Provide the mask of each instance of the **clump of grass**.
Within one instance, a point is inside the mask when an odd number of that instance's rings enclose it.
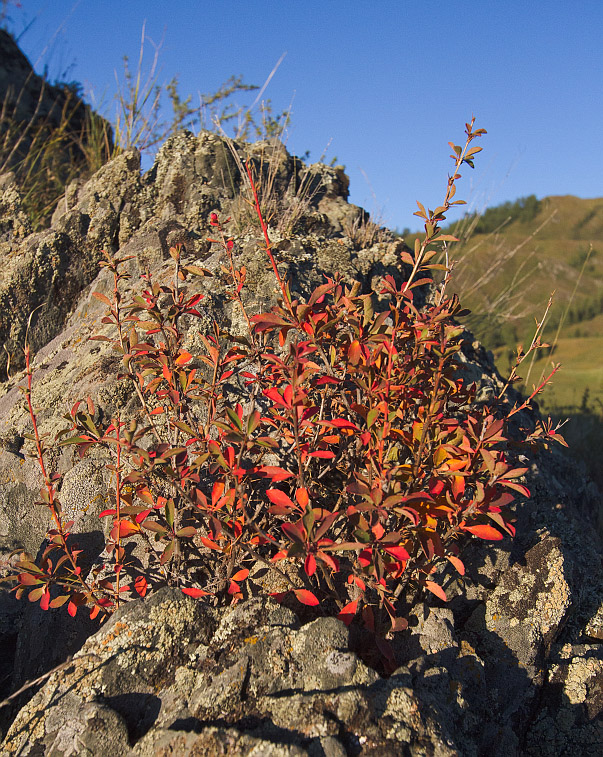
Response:
[[[25,122],[21,117],[23,91],[15,93],[9,88],[0,109],[0,173],[13,171],[22,194],[24,208],[30,218],[34,229],[43,228],[67,185],[76,178],[89,176],[108,160],[112,151],[111,127],[80,100],[78,93],[66,85],[52,88],[42,80],[34,111]],[[46,95],[52,92],[56,93],[55,106],[48,111],[43,106]],[[25,84],[27,84],[36,76],[32,73]]]

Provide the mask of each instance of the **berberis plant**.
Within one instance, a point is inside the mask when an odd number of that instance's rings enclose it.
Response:
[[[236,242],[228,233],[228,222],[211,213],[212,243],[222,247],[234,307],[240,308],[248,334],[233,339],[216,323],[202,336],[203,354],[187,352],[183,324],[202,317],[198,307],[203,295],[189,288],[190,281],[209,272],[188,262],[181,243],[169,250],[174,262],[173,284],[159,284],[147,272],[140,292],[127,302],[123,296],[126,258],[109,257],[102,263],[114,276],[113,298],[95,293],[108,306],[104,322],[113,326],[112,346],[123,356],[122,380],[130,383],[142,411],[134,418],[117,417],[103,425],[91,399],[74,405],[66,417],[69,425],[56,436],[60,445],[77,445],[81,457],[97,446],[109,451],[115,498],[100,517],[111,519],[104,564],[85,575],[80,567],[80,552],[57,497],[59,477],[45,468],[45,452],[31,400],[33,366],[26,346],[27,386],[23,389],[33,424],[32,439],[45,483],[41,497],[54,521],[40,561],[22,554],[16,568],[16,593],[49,608],[64,605],[73,616],[84,605],[93,616],[109,614],[123,602],[165,584],[180,587],[186,595],[216,604],[233,603],[263,591],[293,606],[298,603],[372,630],[382,649],[387,634],[404,629],[409,606],[425,590],[446,601],[442,584],[448,569],[463,574],[462,548],[469,538],[499,540],[514,534],[513,501],[530,495],[521,479],[528,470],[514,462],[518,441],[530,444],[563,441],[556,428],[542,423],[509,444],[508,424],[542,390],[546,380],[523,403],[511,406],[502,391],[492,403],[477,401],[475,387],[464,380],[459,354],[463,329],[455,319],[463,313],[457,297],[446,294],[451,272],[447,247],[454,239],[439,228],[449,208],[462,202],[454,198],[461,165],[471,165],[480,148],[472,143],[486,131],[474,128],[474,118],[466,126],[465,146],[452,145],[454,166],[441,207],[417,210],[426,230],[412,253],[401,253],[402,285],[386,275],[379,293],[364,294],[335,275],[313,291],[307,301],[294,298],[277,265],[258,197],[252,162],[246,164],[247,180],[281,299],[268,312],[250,313],[244,303],[245,267],[236,268]],[[131,539],[147,545],[145,563],[135,560],[123,546]],[[433,262],[445,250],[447,265]],[[529,351],[539,347],[538,332]],[[520,350],[517,366],[527,355]]]

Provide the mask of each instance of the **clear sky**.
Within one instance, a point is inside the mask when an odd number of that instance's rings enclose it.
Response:
[[[176,0],[21,0],[21,9],[9,7],[9,29],[20,36],[20,45],[40,73],[46,64],[50,77],[79,81],[98,100],[109,101],[115,89],[115,71],[123,72],[122,56],[138,59],[142,25],[146,19],[147,59],[152,58],[152,43],[161,44],[159,81],[164,82],[178,74],[182,94],[213,91],[232,74],[242,74],[248,82],[262,85],[283,53],[287,54],[265,91],[277,111],[292,105],[292,121],[286,142],[290,151],[301,155],[308,149],[316,161],[327,147],[327,161],[335,155],[351,178],[351,199],[391,227],[418,229],[421,223],[413,216],[417,200],[433,208],[441,202],[450,162],[448,140],[461,143],[464,123],[474,114],[478,125],[487,129],[474,171],[465,167],[457,196],[477,209],[527,195],[573,194],[582,197],[603,196],[603,0],[517,0],[470,2],[461,0]]]

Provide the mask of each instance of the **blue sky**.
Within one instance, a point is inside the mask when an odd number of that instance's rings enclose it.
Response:
[[[265,92],[277,111],[292,105],[292,121],[287,140],[289,150],[300,155],[309,150],[314,161],[327,149],[327,161],[335,155],[351,178],[351,199],[390,227],[417,229],[416,200],[432,207],[440,204],[450,166],[448,140],[461,143],[464,123],[474,114],[478,125],[487,129],[474,171],[465,167],[457,196],[480,208],[527,195],[573,194],[582,197],[602,197],[603,157],[603,2],[599,0],[507,0],[503,3],[419,0],[212,0],[21,0],[21,9],[9,8],[10,28],[39,72],[47,65],[50,76],[79,81],[99,101],[109,102],[115,88],[115,70],[121,74],[123,54],[137,61],[143,21],[148,39],[161,44],[159,82],[178,74],[182,94],[213,91],[232,74],[242,74],[248,82],[262,85],[283,53],[287,54]],[[146,41],[147,60],[152,57],[152,42]]]

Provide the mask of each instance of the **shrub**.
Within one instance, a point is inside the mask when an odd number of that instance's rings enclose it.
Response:
[[[463,329],[455,321],[462,311],[457,297],[445,294],[450,269],[432,261],[454,238],[442,233],[440,224],[453,204],[460,167],[482,149],[471,144],[485,131],[467,123],[465,147],[452,145],[454,166],[442,205],[431,211],[418,204],[426,235],[411,254],[402,251],[400,265],[407,273],[401,285],[387,275],[379,293],[363,294],[334,275],[303,301],[295,298],[279,274],[249,164],[245,166],[269,260],[282,296],[270,312],[249,313],[242,297],[246,272],[235,263],[236,241],[228,233],[228,223],[212,213],[213,243],[223,248],[233,302],[242,312],[248,333],[233,340],[214,321],[212,332],[202,335],[203,353],[195,356],[184,348],[184,321],[199,319],[202,296],[189,283],[209,272],[188,262],[181,244],[170,249],[175,269],[172,285],[160,285],[147,273],[141,293],[128,300],[123,294],[125,258],[107,258],[102,264],[114,274],[113,298],[95,294],[108,307],[104,322],[115,329],[111,344],[123,357],[122,380],[131,382],[145,421],[117,417],[103,425],[91,399],[76,403],[66,416],[69,425],[56,435],[60,445],[76,445],[81,456],[97,446],[110,451],[116,501],[100,515],[112,521],[106,547],[108,571],[83,576],[78,563],[79,551],[57,499],[58,476],[45,469],[45,451],[31,403],[32,365],[26,345],[27,385],[23,390],[31,413],[35,449],[45,483],[41,498],[54,519],[40,562],[22,554],[16,568],[16,593],[49,608],[65,604],[72,615],[85,605],[93,616],[109,613],[124,601],[164,583],[179,586],[186,595],[217,603],[231,603],[265,590],[265,568],[282,583],[271,594],[278,600],[319,608],[348,624],[356,620],[375,633],[381,649],[386,634],[406,628],[405,612],[424,590],[444,601],[443,570],[465,571],[461,555],[467,537],[498,541],[514,534],[512,505],[516,496],[529,497],[506,427],[543,387],[545,381],[520,405],[504,404],[504,389],[490,405],[476,402],[476,388],[465,383],[458,357]],[[143,539],[151,549],[148,567],[126,556],[125,541]],[[562,438],[549,422],[522,436],[528,444]],[[539,329],[527,353],[520,353],[506,387],[517,379],[517,367],[539,344]],[[430,287],[430,303],[419,309],[416,292]],[[444,270],[444,281],[435,288],[430,273]]]

